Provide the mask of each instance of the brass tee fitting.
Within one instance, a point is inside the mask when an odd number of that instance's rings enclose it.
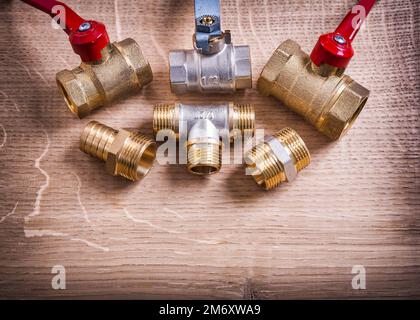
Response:
[[[102,60],[93,63],[87,62],[82,62],[80,66],[72,70],[64,70],[56,74],[57,84],[70,110],[81,118],[89,114],[95,109],[108,105],[117,100],[126,97],[139,91],[145,85],[151,82],[153,78],[151,67],[144,57],[139,45],[132,39],[128,38],[119,42],[115,42],[107,46],[101,51],[102,55]]]
[[[156,145],[154,141],[140,134],[122,129],[117,131],[105,125],[95,121],[91,121],[85,128],[80,138],[80,150],[94,157],[106,162],[106,168],[108,173],[115,176],[119,175],[133,181],[139,180],[147,174],[152,167],[156,154]]]
[[[294,129],[286,128],[267,138],[252,149],[246,154],[245,159],[247,167],[247,172],[251,174],[256,183],[267,190],[271,190],[282,183],[292,181],[297,177],[297,173],[309,165],[311,160],[309,152],[304,142]]]
[[[299,45],[291,40],[287,40],[278,47],[264,68],[258,81],[258,89],[262,94],[267,96],[271,95],[278,99],[286,106],[301,115],[319,131],[333,140],[337,140],[349,130],[366,103],[370,92],[348,76],[341,73],[345,70],[330,68],[325,64],[320,68],[312,63],[309,55],[302,51]]]
[[[198,175],[204,175],[216,173],[220,170],[222,163],[222,144],[221,137],[226,136],[231,140],[239,134],[243,136],[253,136],[255,128],[255,113],[252,105],[243,105],[231,103],[218,104],[214,105],[189,105],[178,103],[174,104],[168,104],[156,105],[154,109],[153,124],[154,132],[156,136],[160,130],[168,130],[176,135],[177,140],[185,143],[187,158],[187,168],[190,173]]]

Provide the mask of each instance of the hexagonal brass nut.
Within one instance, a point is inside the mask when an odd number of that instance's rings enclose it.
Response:
[[[61,94],[62,94],[67,105],[72,112],[77,115],[81,118],[85,116],[90,113],[90,107],[82,87],[79,82],[74,73],[74,72],[68,70],[64,70],[57,73],[56,77],[56,81]]]
[[[356,82],[352,80],[345,88],[333,106],[327,114],[320,130],[322,132],[332,139],[337,140],[345,134],[350,128],[362,110],[368,99],[370,91]]]
[[[114,139],[113,143],[111,145],[108,151],[108,154],[106,162],[106,171],[112,175],[116,176],[117,174],[118,176],[118,160],[120,153],[122,150],[126,141],[130,136],[132,132],[126,131],[128,130],[121,129],[117,134]]]

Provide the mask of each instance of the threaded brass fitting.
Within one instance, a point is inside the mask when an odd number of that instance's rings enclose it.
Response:
[[[144,57],[139,45],[132,39],[129,38],[122,41],[111,44],[102,50],[103,60],[95,63],[83,63],[78,67],[72,70],[64,70],[57,73],[56,78],[58,87],[67,105],[72,112],[81,118],[90,114],[93,110],[103,106],[109,105],[116,100],[121,99],[138,92],[145,85],[151,82],[153,78],[151,67]]]
[[[139,180],[147,174],[152,167],[156,154],[156,145],[154,141],[140,134],[122,129],[117,130],[95,121],[92,121],[87,124],[80,138],[80,150],[105,162],[106,166],[107,172],[115,176],[119,175],[133,181]]]
[[[248,169],[251,170],[251,174],[256,183],[267,190],[271,190],[282,183],[294,181],[298,173],[309,165],[311,160],[309,152],[304,142],[294,129],[285,128],[259,144],[249,151],[245,157]]]
[[[156,105],[154,109],[153,124],[153,128],[155,136],[162,130],[168,130],[174,133],[178,140],[186,141],[185,146],[187,150],[187,167],[188,171],[194,174],[201,175],[213,174],[220,170],[222,163],[222,147],[221,136],[225,134],[229,135],[231,140],[238,137],[239,133],[243,137],[247,135],[252,136],[255,130],[255,113],[252,105],[244,104],[243,105],[230,103],[211,105],[202,105],[192,106],[179,103],[167,104]]]
[[[199,175],[204,175],[216,173],[220,170],[222,164],[221,153],[221,147],[222,145],[220,140],[210,139],[204,139],[205,141],[196,140],[188,141],[187,144],[187,167],[188,171],[194,174]]]
[[[343,74],[343,69],[332,68],[324,65],[320,68],[315,66],[311,61],[309,55],[302,51],[299,45],[291,40],[287,40],[278,47],[264,68],[258,81],[257,87],[262,95],[270,95],[278,99],[287,107],[301,115],[318,130],[333,140],[337,140],[347,133],[365,105],[369,96],[369,91],[348,76]]]

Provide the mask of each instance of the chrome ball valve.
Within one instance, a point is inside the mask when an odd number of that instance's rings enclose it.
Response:
[[[190,92],[215,93],[232,93],[238,90],[246,89],[252,87],[252,75],[250,53],[250,48],[246,45],[234,46],[231,42],[230,30],[221,31],[220,10],[220,0],[195,0],[195,33],[193,38],[194,50],[179,50],[171,51],[169,55],[170,75],[171,88],[174,93],[179,94]]]

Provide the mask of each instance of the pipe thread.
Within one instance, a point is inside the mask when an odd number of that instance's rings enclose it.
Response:
[[[267,142],[262,142],[251,149],[247,155],[248,161],[247,165],[250,169],[254,170],[251,174],[257,184],[263,187],[267,190],[270,190],[287,181],[287,177],[285,171],[285,167],[271,147]],[[293,164],[298,173],[310,164],[310,154],[305,144],[299,135],[292,129],[286,128],[274,134],[273,137],[279,140],[289,153],[292,156]]]
[[[132,132],[125,142],[118,157],[117,164],[117,173],[126,178],[134,181],[147,174],[154,159],[154,142],[150,139],[140,134],[134,133]]]
[[[199,175],[206,175],[215,173],[219,171],[221,167],[222,163],[221,150],[221,143],[216,141],[212,142],[200,142],[196,143],[192,142],[188,143],[187,148],[187,168],[191,173]]]
[[[253,105],[249,104],[234,104],[233,107],[232,124],[232,128],[234,131],[239,130],[244,136],[245,131],[254,132],[255,130],[255,113]]]
[[[153,130],[155,135],[161,130],[171,130],[175,132],[177,128],[177,124],[176,109],[175,104],[161,104],[155,106],[154,110],[153,119]]]
[[[305,168],[310,164],[311,160],[309,151],[301,137],[300,137],[296,131],[290,128],[285,128],[275,134],[274,133],[274,137],[281,141],[289,150],[293,156],[295,161],[295,166],[298,173]]]
[[[286,180],[283,169],[283,167],[279,160],[272,151],[270,146],[264,142],[256,146],[248,153],[249,162],[253,164],[248,166],[255,170],[252,174],[252,176],[257,184],[263,187],[267,190],[271,190]]]

